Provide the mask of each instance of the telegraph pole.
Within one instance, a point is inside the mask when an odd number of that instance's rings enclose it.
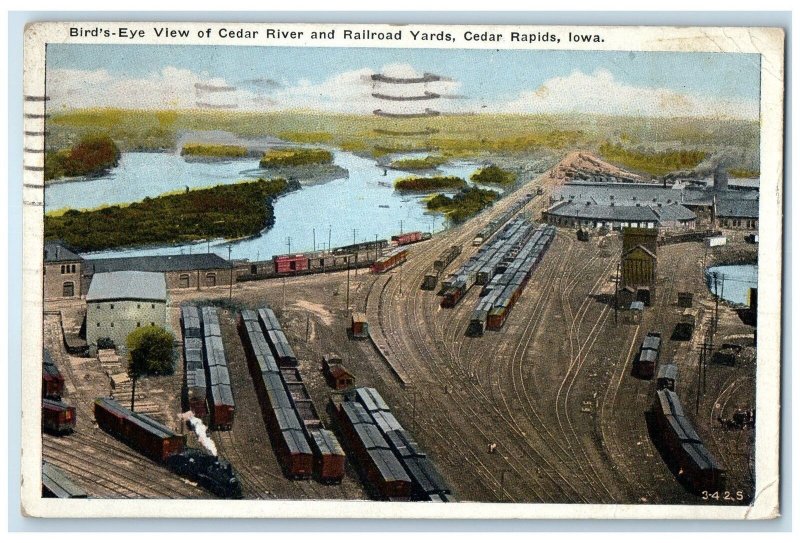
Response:
[[[400,233],[402,236],[403,232],[403,220],[398,221],[400,222]]]
[[[357,229],[353,227],[353,243],[356,262],[354,264],[354,275],[357,276],[357,269],[358,249],[354,246],[356,246],[356,235]]]
[[[615,324],[617,324],[618,314],[618,308],[619,302],[618,298],[620,278],[620,267],[621,263],[618,262],[616,278],[615,285],[615,293],[614,316]]]
[[[347,279],[346,300],[346,309],[350,310],[349,309],[349,302],[350,280],[350,261],[349,256],[346,256],[347,266]]]
[[[315,228],[312,228],[313,249],[313,252],[316,252],[316,243],[315,232]]]
[[[291,237],[287,237],[287,245],[288,247],[287,254],[291,254]]]
[[[378,235],[376,232],[375,237],[375,259],[377,262],[378,258]]]
[[[328,252],[332,251],[331,250],[331,235],[332,227],[333,226],[329,225],[328,245]]]
[[[231,254],[232,246],[228,244],[228,262],[230,267],[229,288],[229,303],[232,299],[232,289],[233,279],[232,281],[233,273],[233,266],[231,260]]]
[[[718,288],[718,272],[714,272],[713,277],[715,297],[715,306],[714,323],[713,327],[716,331],[718,324],[718,320],[719,302],[720,294]]]

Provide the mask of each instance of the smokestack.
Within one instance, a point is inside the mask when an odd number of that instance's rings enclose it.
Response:
[[[188,423],[188,424],[193,430],[197,436],[199,441],[203,447],[207,449],[209,453],[216,457],[218,455],[216,446],[212,439],[207,435],[207,428],[204,424],[201,419],[197,418],[191,410],[180,415],[180,418]]]
[[[728,177],[727,172],[724,168],[721,163],[717,165],[714,174],[714,189],[718,192],[727,191],[728,187]]]

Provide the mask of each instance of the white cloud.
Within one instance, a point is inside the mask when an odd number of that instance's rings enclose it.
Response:
[[[591,75],[576,71],[567,76],[550,78],[537,89],[520,93],[518,97],[506,103],[495,104],[491,109],[498,111],[516,113],[573,113],[662,117],[697,116],[707,116],[752,119],[759,119],[759,105],[757,101],[726,99],[682,93],[670,89],[635,86],[617,82],[611,73],[605,70],[597,70]]]

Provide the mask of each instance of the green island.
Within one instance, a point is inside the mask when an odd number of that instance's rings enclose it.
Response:
[[[331,164],[333,160],[333,156],[331,152],[323,149],[269,149],[263,156],[260,161],[259,166],[266,169],[275,168]]]
[[[206,158],[243,158],[248,156],[248,151],[245,147],[234,145],[214,144],[188,143],[183,145],[181,152],[181,156]]]
[[[390,168],[402,170],[431,170],[447,162],[448,159],[442,156],[429,155],[423,158],[418,158],[398,159],[393,161],[388,165]]]
[[[456,224],[463,222],[475,215],[487,207],[491,205],[500,198],[500,194],[494,191],[475,187],[470,187],[460,191],[451,198],[442,194],[438,194],[427,201],[426,205],[428,210],[442,213],[446,215],[450,221]]]
[[[464,179],[454,176],[435,176],[433,177],[412,177],[397,179],[394,183],[395,190],[404,191],[432,191],[448,189],[461,189],[467,186]]]
[[[46,239],[59,239],[81,252],[147,245],[164,245],[219,238],[234,239],[257,235],[262,230],[271,228],[275,221],[272,201],[280,195],[299,188],[299,184],[281,179],[258,179],[175,194],[168,194],[125,205],[115,205],[87,211],[70,210],[56,214],[46,214],[44,220],[44,234]]]
[[[490,165],[480,169],[469,178],[474,182],[484,184],[509,185],[515,183],[517,176],[513,172],[505,170],[495,165]]]
[[[704,151],[690,150],[671,150],[660,152],[634,150],[626,148],[619,144],[606,143],[599,146],[599,152],[603,159],[626,168],[656,176],[662,175],[679,170],[686,170],[694,168],[707,157],[708,153]]]
[[[112,139],[106,134],[90,134],[81,138],[79,142],[71,147],[45,152],[44,171],[45,181],[57,180],[63,177],[94,176],[103,174],[109,169],[118,165],[121,154],[120,150]]]

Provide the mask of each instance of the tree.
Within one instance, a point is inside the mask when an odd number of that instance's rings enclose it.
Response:
[[[128,374],[132,380],[131,411],[134,407],[136,380],[143,375],[150,374],[165,374],[173,372],[173,335],[162,327],[154,326],[148,326],[136,329],[127,336],[126,343],[130,359],[128,367]]]

